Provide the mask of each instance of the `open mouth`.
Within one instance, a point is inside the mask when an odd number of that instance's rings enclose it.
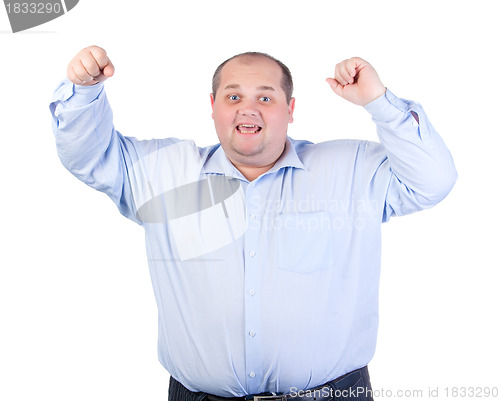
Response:
[[[248,124],[241,124],[237,126],[236,127],[237,131],[244,134],[256,134],[262,130],[262,127],[256,125]]]

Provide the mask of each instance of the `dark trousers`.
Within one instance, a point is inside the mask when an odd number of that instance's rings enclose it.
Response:
[[[367,366],[334,380],[327,385],[332,389],[327,392],[323,388],[320,394],[329,394],[329,396],[320,399],[324,401],[373,401],[371,384]],[[201,392],[193,392],[187,389],[171,376],[170,381],[168,401],[210,401],[208,394]],[[303,392],[297,400],[304,401],[312,401],[316,398],[312,389],[309,393]],[[238,398],[227,398],[228,401],[244,400],[245,396]],[[216,399],[222,399],[220,396]]]

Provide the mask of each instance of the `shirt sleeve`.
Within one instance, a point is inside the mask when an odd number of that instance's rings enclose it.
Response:
[[[103,83],[86,87],[74,85],[69,80],[64,80],[55,91],[50,107],[53,119],[52,123],[58,154],[64,166],[79,179],[88,185],[107,194],[117,206],[120,212],[125,216],[140,224],[136,216],[137,211],[133,199],[129,175],[133,162],[137,159],[138,141],[134,138],[125,137],[114,129],[112,111],[107,100]]]
[[[392,215],[400,216],[431,207],[441,201],[451,190],[457,178],[457,174],[452,157],[443,141],[431,124],[420,104],[396,97],[393,93],[387,90],[385,94],[366,105],[365,109],[370,113],[376,125],[380,144],[375,152],[381,154],[380,163],[377,169],[385,182],[386,192],[383,216],[383,221],[388,221]]]

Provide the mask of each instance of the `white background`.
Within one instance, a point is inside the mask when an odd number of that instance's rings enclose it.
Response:
[[[288,132],[293,138],[320,141],[347,137],[376,140],[374,127],[365,111],[336,97],[323,79],[333,74],[335,63],[352,56],[364,57],[374,65],[386,86],[400,97],[419,101],[451,150],[460,176],[451,194],[434,209],[392,220],[384,226],[379,339],[376,355],[370,365],[373,387],[380,391],[440,389],[438,399],[446,400],[446,386],[500,386],[498,336],[499,270],[498,146],[499,83],[497,10],[495,1],[293,1],[287,0],[148,2],[83,0],[67,15],[23,33],[11,34],[5,10],[0,8],[0,209],[1,213],[0,290],[0,400],[166,400],[168,375],[156,359],[156,307],[150,282],[142,228],[122,217],[108,197],[85,186],[62,167],[56,154],[48,106],[53,89],[64,76],[67,63],[81,48],[95,43],[106,49],[116,66],[116,76],[105,84],[115,113],[115,125],[123,134],[143,138],[174,136],[194,139],[202,147],[216,142],[209,100],[211,75],[218,64],[234,54],[249,50],[265,51],[284,61],[295,75],[296,118]]]

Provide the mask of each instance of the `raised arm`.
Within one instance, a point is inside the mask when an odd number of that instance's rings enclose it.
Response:
[[[50,108],[53,118],[53,129],[56,140],[58,154],[63,164],[71,173],[91,187],[107,194],[114,202],[125,216],[136,221],[136,212],[131,188],[136,178],[130,176],[131,166],[137,158],[137,141],[133,138],[124,137],[113,127],[113,114],[105,94],[102,82],[114,74],[114,68],[104,49],[92,45],[80,51],[69,63],[67,71],[67,79],[63,81],[55,91]]]
[[[443,141],[431,124],[419,103],[398,98],[383,85],[375,69],[366,60],[356,57],[340,62],[336,67],[334,77],[326,80],[336,94],[357,105],[361,105],[372,115],[372,119],[376,123],[380,144],[370,143],[367,147],[365,157],[371,176],[372,187],[383,187],[386,196],[384,200],[383,220],[387,221],[392,215],[403,215],[431,207],[443,199],[449,192],[455,183],[457,175],[452,158]]]

